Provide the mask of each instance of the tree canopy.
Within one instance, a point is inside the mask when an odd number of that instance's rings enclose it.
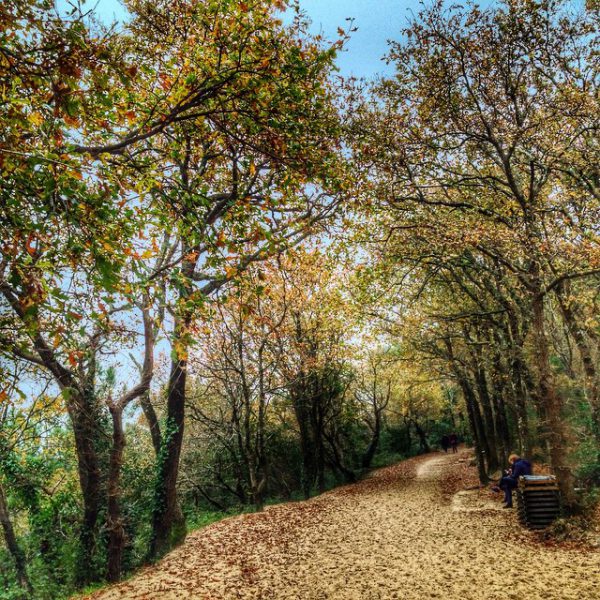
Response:
[[[313,35],[300,5],[286,0],[127,0],[128,19],[112,26],[78,5],[66,10],[47,0],[13,0],[0,4],[0,500],[2,598],[59,598],[93,582],[114,581],[183,542],[189,525],[278,499],[307,498],[342,481],[353,482],[373,467],[434,448],[451,432],[474,447],[481,483],[495,476],[514,450],[548,465],[558,478],[563,504],[571,513],[586,509],[585,493],[600,485],[600,400],[598,296],[600,203],[598,13],[592,5],[576,14],[567,1],[507,0],[486,8],[433,2],[415,16],[386,56],[395,74],[369,82],[339,76],[335,60],[352,33],[340,29],[336,41]]]

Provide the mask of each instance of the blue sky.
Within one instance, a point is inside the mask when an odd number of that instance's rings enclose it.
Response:
[[[359,28],[352,36],[345,53],[340,55],[338,62],[342,74],[363,77],[370,77],[383,72],[389,73],[391,69],[381,60],[387,51],[387,39],[399,39],[411,11],[418,12],[419,2],[414,0],[300,0],[300,4],[313,21],[313,31],[317,33],[322,31],[326,36],[335,37],[337,26],[347,27],[346,18],[354,18],[354,25]]]
[[[311,19],[313,33],[322,33],[326,38],[337,39],[337,27],[347,28],[347,18],[354,18],[354,25],[359,29],[352,36],[345,52],[338,57],[338,65],[342,75],[371,78],[379,74],[391,75],[394,71],[381,60],[387,51],[387,41],[391,39],[398,40],[411,15],[418,13],[421,7],[419,0],[299,0],[301,6]],[[86,7],[94,6],[104,21],[121,20],[127,15],[119,0],[81,0]],[[586,0],[569,0],[566,4],[576,10],[582,10]],[[495,0],[478,0],[480,5],[489,6]],[[60,7],[73,0],[56,0]]]
[[[326,38],[337,39],[337,27],[347,28],[347,18],[354,18],[354,25],[359,28],[352,36],[345,52],[338,57],[338,65],[342,75],[371,78],[378,74],[392,75],[393,69],[380,59],[387,53],[387,41],[391,39],[398,40],[411,15],[418,13],[422,6],[420,0],[299,0],[301,8],[311,17],[313,33],[322,33]],[[105,21],[122,20],[126,14],[119,0],[86,0],[86,6],[96,6],[98,12]],[[569,0],[566,4],[576,10],[581,10],[586,0]],[[480,5],[489,6],[495,0],[478,0]],[[60,6],[65,4],[70,0],[57,0]],[[447,3],[452,5],[452,0]]]
[[[379,73],[388,73],[392,72],[381,59],[387,50],[387,39],[399,39],[401,30],[406,24],[411,12],[419,12],[419,0],[300,0],[300,5],[312,20],[314,33],[322,33],[331,40],[337,38],[337,27],[347,28],[347,18],[354,18],[354,25],[358,27],[347,47],[347,51],[339,55],[338,64],[342,74],[370,78]],[[96,5],[97,11],[105,21],[124,19],[125,13],[118,0],[99,0]],[[93,6],[88,1],[87,6]]]

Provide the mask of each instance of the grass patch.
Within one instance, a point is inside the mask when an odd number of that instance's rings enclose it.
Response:
[[[235,510],[229,511],[204,511],[196,513],[192,513],[187,516],[187,525],[190,532],[198,530],[226,518],[240,514],[241,511]]]

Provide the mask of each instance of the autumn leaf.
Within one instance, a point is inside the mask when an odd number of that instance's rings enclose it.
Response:
[[[36,111],[31,113],[30,113],[27,118],[30,123],[37,127],[38,127],[45,121],[44,117],[40,112]]]
[[[26,245],[26,249],[28,253],[30,256],[34,256],[36,254],[37,250],[35,245],[34,244],[36,237],[32,234],[30,234],[27,240]]]
[[[69,363],[72,368],[76,368],[78,364],[78,354],[75,352],[69,352],[67,359]]]

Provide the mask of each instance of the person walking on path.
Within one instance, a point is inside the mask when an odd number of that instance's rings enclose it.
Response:
[[[512,508],[512,491],[517,487],[518,483],[519,477],[532,474],[532,467],[529,461],[520,457],[516,454],[511,454],[508,459],[510,466],[506,473],[501,479],[499,483],[499,488],[503,490],[505,495],[504,500],[505,501],[504,508]]]
[[[458,437],[456,433],[451,433],[449,437],[449,442],[453,453],[457,453],[458,451]]]

